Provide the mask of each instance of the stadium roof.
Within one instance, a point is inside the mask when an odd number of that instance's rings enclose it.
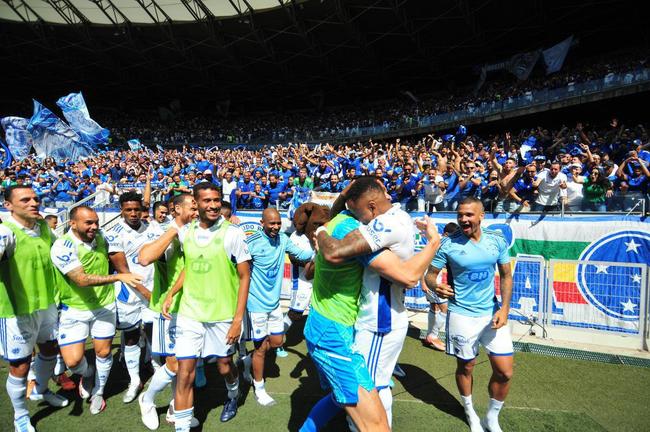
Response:
[[[200,1],[188,0],[7,0],[0,4],[0,18],[13,21],[42,21],[47,23],[66,24],[80,24],[87,23],[108,25],[123,24],[127,22],[135,24],[155,24],[162,19],[174,22],[190,22],[200,19],[191,8],[196,7],[198,12],[215,17],[230,17],[251,12],[255,13],[283,5],[277,0],[204,0]]]
[[[593,54],[648,43],[648,29],[638,2],[618,0],[600,0],[596,5],[587,0],[520,1],[516,0],[91,0],[0,0],[0,61],[4,85],[0,105],[29,103],[32,96],[47,103],[68,92],[82,90],[90,105],[129,107],[164,105],[177,98],[185,108],[214,109],[215,101],[232,100],[234,109],[244,103],[247,110],[311,105],[308,100],[326,97],[328,103],[341,100],[393,97],[401,90],[422,91],[478,79],[471,71],[478,65],[503,60],[516,53],[551,46],[573,33],[580,41],[580,52]]]

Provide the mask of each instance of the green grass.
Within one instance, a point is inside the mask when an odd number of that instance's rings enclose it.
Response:
[[[515,375],[509,397],[500,418],[504,431],[650,431],[646,416],[650,399],[650,369],[550,357],[529,353],[517,353],[515,357]],[[207,367],[208,386],[196,393],[195,415],[201,420],[203,431],[274,431],[297,430],[311,407],[322,395],[315,370],[306,355],[304,342],[294,343],[290,339],[287,349],[290,356],[267,365],[267,389],[278,403],[271,408],[261,408],[255,402],[252,393],[245,389],[245,400],[236,418],[227,424],[220,423],[218,419],[225,396],[225,388],[213,365]],[[458,399],[454,378],[455,363],[453,358],[423,347],[413,333],[407,339],[400,363],[408,376],[400,382],[396,380],[394,391],[394,431],[434,430],[439,431],[468,431]],[[86,405],[74,395],[69,395],[73,400],[70,406],[57,410],[32,402],[28,402],[33,421],[39,431],[90,431],[94,432],[147,431],[141,423],[137,402],[124,406],[120,396],[126,387],[129,378],[120,365],[115,364],[107,388],[107,410],[97,416],[91,416]],[[488,398],[486,388],[491,369],[485,355],[481,355],[475,370],[474,400],[480,415],[485,410]],[[13,431],[10,403],[3,388],[0,392],[0,431]],[[158,399],[162,431],[174,430],[163,421],[170,393],[167,389]],[[345,431],[345,419],[341,415],[328,426],[328,431]],[[5,384],[7,364],[0,365],[0,383]],[[300,330],[292,329],[294,338]]]

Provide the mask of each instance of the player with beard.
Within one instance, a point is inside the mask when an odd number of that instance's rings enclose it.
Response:
[[[169,313],[175,295],[182,289],[177,316],[175,353],[178,361],[177,383],[174,401],[175,407],[175,427],[177,432],[189,431],[193,414],[194,393],[193,386],[197,358],[217,357],[218,372],[225,378],[228,395],[220,419],[225,423],[236,416],[239,392],[238,371],[232,360],[236,345],[241,336],[250,281],[250,265],[251,257],[245,242],[246,235],[241,228],[226,221],[221,215],[221,193],[215,184],[204,182],[194,186],[194,197],[198,207],[199,219],[180,230],[179,237],[184,256],[184,267],[173,287],[168,293],[162,307],[163,316],[172,319]]]
[[[333,205],[332,213],[337,214],[327,226],[316,229],[316,238],[321,252],[317,255],[312,306],[305,330],[305,335],[310,353],[323,379],[333,390],[332,396],[328,395],[315,405],[300,431],[319,431],[343,404],[355,427],[360,430],[389,430],[390,398],[380,394],[389,392],[388,383],[403,342],[402,321],[396,322],[395,332],[387,338],[384,356],[380,354],[379,343],[368,346],[366,339],[383,338],[386,333],[355,331],[355,322],[371,320],[369,304],[380,297],[374,292],[379,284],[383,300],[382,319],[394,320],[386,295],[386,288],[401,287],[395,294],[396,299],[403,298],[404,287],[415,285],[427,267],[428,261],[436,253],[439,237],[434,223],[428,219],[420,225],[429,241],[420,253],[413,256],[414,225],[408,216],[408,226],[400,224],[399,229],[413,234],[407,241],[411,247],[410,251],[397,249],[397,254],[387,249],[358,260],[346,261],[345,257],[372,253],[370,247],[361,235],[362,244],[355,240],[361,224],[348,211],[341,211],[344,205],[357,211],[362,220],[370,220],[392,209],[385,187],[374,177],[363,177],[350,184]],[[358,279],[363,282],[355,291],[351,290]],[[344,249],[342,254],[335,253],[338,244]],[[400,260],[400,254],[411,257],[408,261]],[[383,325],[375,321],[367,326]],[[349,246],[350,238],[353,246]]]
[[[472,197],[462,200],[457,209],[458,230],[444,239],[425,277],[427,287],[435,289],[438,296],[449,299],[446,335],[446,353],[457,358],[456,381],[471,431],[476,432],[486,429],[492,432],[501,432],[498,416],[509,390],[513,371],[513,344],[507,323],[512,292],[512,278],[507,243],[501,233],[480,227],[485,213],[481,201]],[[493,372],[488,387],[490,399],[486,417],[481,421],[472,406],[473,371],[479,351],[479,343],[486,349]],[[495,264],[499,269],[502,305],[497,302],[494,283]],[[437,276],[445,266],[448,272],[446,284],[437,282]]]
[[[392,420],[392,397],[390,381],[405,339],[408,326],[408,318],[404,302],[404,290],[415,286],[428,266],[421,264],[434,257],[440,242],[436,227],[426,234],[429,241],[423,250],[416,255],[414,251],[416,233],[412,218],[396,204],[392,205],[382,183],[374,177],[366,177],[355,180],[347,191],[342,194],[333,207],[335,212],[344,203],[358,221],[357,228],[339,241],[321,231],[317,237],[319,249],[329,263],[340,263],[352,257],[358,257],[364,267],[363,282],[359,305],[359,313],[355,323],[354,347],[363,354],[385,410],[389,426]]]
[[[104,410],[106,405],[103,397],[103,393],[113,362],[111,350],[116,328],[116,312],[114,283],[118,282],[133,286],[141,282],[142,277],[129,273],[109,274],[109,263],[107,242],[99,231],[99,221],[97,213],[87,206],[77,206],[70,211],[70,231],[55,242],[51,250],[51,259],[62,276],[60,299],[61,311],[58,340],[63,358],[68,368],[74,373],[80,375],[79,393],[83,400],[90,398],[90,414],[97,414]],[[88,336],[92,336],[95,355],[95,367],[89,366],[85,358],[85,347]]]
[[[198,216],[197,205],[191,194],[183,194],[173,197],[170,206],[173,211],[174,218],[168,226],[166,231],[160,230],[156,232],[157,239],[143,246],[138,255],[139,262],[143,265],[153,264],[155,268],[154,279],[154,287],[149,305],[150,309],[160,314],[153,324],[152,341],[152,354],[157,355],[164,358],[164,365],[156,370],[146,391],[141,394],[138,400],[140,406],[142,422],[151,430],[158,429],[159,421],[155,403],[155,396],[171,383],[173,395],[176,385],[177,361],[175,355],[176,333],[176,317],[180,295],[175,298],[168,311],[171,316],[171,320],[167,320],[162,314],[162,306],[168,291],[172,288],[183,268],[183,256],[178,235],[179,231]],[[172,399],[165,419],[170,423],[174,423],[174,402]],[[190,427],[195,427],[199,425],[198,421],[194,417]]]

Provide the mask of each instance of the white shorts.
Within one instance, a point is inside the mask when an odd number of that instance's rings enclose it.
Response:
[[[299,281],[298,286],[291,290],[291,298],[290,305],[289,309],[294,312],[303,313],[308,307],[310,303],[312,292],[312,287],[311,283],[304,283],[301,281]]]
[[[246,327],[246,340],[250,340],[256,342],[261,341],[271,335],[280,335],[284,334],[284,317],[279,305],[277,308],[270,312],[247,312]]]
[[[151,349],[152,353],[161,356],[175,356],[176,333],[177,319],[176,314],[172,314],[172,319],[170,320],[165,319],[160,313],[159,316],[153,321],[152,340],[152,345]]]
[[[444,299],[440,297],[436,294],[435,290],[430,290],[428,291],[424,291],[425,293],[425,297],[428,302],[432,304],[443,304],[448,303],[448,299]]]
[[[470,317],[449,311],[447,316],[446,333],[446,353],[457,357],[463,360],[471,360],[478,356],[479,352],[479,344],[485,348],[489,355],[500,356],[508,356],[514,353],[513,345],[509,327],[507,325],[497,330],[491,328],[493,315],[489,315],[480,317]]]
[[[117,330],[129,331],[138,328],[141,322],[146,324],[155,322],[159,314],[149,309],[146,304],[140,301],[133,303],[126,303],[119,301],[116,301],[117,307]]]
[[[60,346],[64,346],[79,343],[85,343],[89,335],[94,339],[112,339],[116,331],[116,307],[115,303],[111,303],[103,307],[89,311],[85,311],[69,307],[61,311],[60,317],[58,341]]]
[[[362,353],[366,361],[368,369],[378,391],[389,386],[393,371],[403,347],[408,327],[396,329],[386,333],[378,333],[364,329],[356,329],[353,350]]]
[[[175,349],[177,360],[192,358],[223,357],[229,357],[233,355],[235,350],[235,345],[226,344],[226,336],[233,321],[203,323],[180,315],[178,315],[176,325],[176,344]]]
[[[47,309],[39,310],[27,315],[16,316],[9,318],[0,318],[0,354],[6,361],[15,361],[30,357],[36,344],[44,343],[50,341],[56,340],[57,336],[58,318],[58,311],[55,305],[50,305]]]

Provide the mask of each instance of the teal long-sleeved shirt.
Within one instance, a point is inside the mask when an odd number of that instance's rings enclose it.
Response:
[[[291,242],[286,234],[280,233],[275,237],[269,237],[261,230],[247,237],[249,251],[252,257],[251,278],[247,307],[249,312],[271,312],[279,306],[284,268],[285,252],[298,261],[310,261],[313,257],[313,251],[301,249]]]

